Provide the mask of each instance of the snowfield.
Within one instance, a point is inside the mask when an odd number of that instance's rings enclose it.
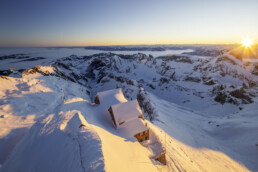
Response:
[[[19,171],[126,171],[258,171],[258,110],[257,106],[258,98],[258,90],[257,63],[243,62],[226,53],[218,56],[181,55],[163,56],[155,58],[144,54],[126,55],[121,55],[109,53],[103,53],[90,56],[71,56],[56,60],[50,66],[38,66],[22,73],[18,70],[8,71],[8,76],[0,76],[0,172]],[[150,131],[150,140],[139,143],[136,138],[128,135],[126,131],[115,129],[107,109],[111,101],[108,96],[104,97],[107,103],[93,104],[94,97],[98,92],[108,90],[121,87],[127,101],[137,99],[147,120],[145,120]],[[167,166],[154,160],[155,155],[165,150],[166,154]]]

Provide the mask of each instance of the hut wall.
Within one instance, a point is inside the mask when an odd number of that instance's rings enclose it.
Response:
[[[99,97],[97,95],[94,100],[95,104],[100,104]]]
[[[166,165],[166,161],[165,152],[164,152],[157,157],[154,159],[156,160],[163,164],[164,165]]]
[[[116,128],[117,128],[117,127],[114,116],[111,106],[108,110],[110,114],[112,120]]]
[[[136,137],[139,142],[141,142],[145,140],[149,140],[149,129],[147,130],[142,132],[135,135],[134,137]]]

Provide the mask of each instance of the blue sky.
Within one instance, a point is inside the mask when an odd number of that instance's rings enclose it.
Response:
[[[118,45],[141,44],[166,44],[223,43],[238,43],[247,36],[255,41],[258,39],[258,0],[156,0],[70,0],[0,0],[0,46],[76,46],[99,45]]]

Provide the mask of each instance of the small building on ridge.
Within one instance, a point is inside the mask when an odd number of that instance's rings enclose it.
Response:
[[[120,131],[129,136],[134,136],[140,142],[144,141],[145,140],[149,140],[149,130],[144,124],[143,119],[144,121],[144,116],[140,107],[138,103],[137,99],[134,100],[114,105],[111,106],[108,110],[109,112],[114,125],[117,129],[118,127]]]
[[[131,101],[118,104],[113,105],[107,110],[110,112],[111,118],[116,128],[118,128],[124,123],[131,120],[136,118],[140,118],[144,119],[144,116],[140,107],[138,103],[137,99]]]
[[[149,140],[149,128],[146,126],[145,125],[143,120],[138,118],[136,118],[134,119],[129,121],[124,123],[124,124],[120,126],[119,131],[120,129],[120,132],[129,137],[134,137],[140,142],[147,140]]]
[[[121,88],[117,88],[119,89],[114,89],[101,92],[98,92],[97,95],[96,95],[94,100],[95,104],[101,104],[108,108],[113,105],[125,102],[127,102],[127,99],[125,98]]]
[[[101,92],[98,92],[94,100],[95,104],[101,104],[102,109],[108,109],[108,111],[110,115],[113,125],[114,123],[115,128],[119,128],[119,131],[128,137],[134,137],[140,142],[144,141],[145,140],[149,140],[149,130],[147,126],[145,126],[144,121],[144,116],[142,111],[137,100],[137,99],[128,102],[126,98],[125,98],[121,88],[117,88],[119,89],[114,89]]]

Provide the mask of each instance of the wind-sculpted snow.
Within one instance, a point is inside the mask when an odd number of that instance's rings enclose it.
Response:
[[[80,112],[72,111],[67,112],[60,112],[60,114],[51,114],[41,121],[37,122],[30,130],[17,146],[1,169],[3,171],[21,171],[25,172],[32,171],[83,171],[104,171],[104,160],[101,148],[101,142],[97,134],[91,126],[86,121]]]

